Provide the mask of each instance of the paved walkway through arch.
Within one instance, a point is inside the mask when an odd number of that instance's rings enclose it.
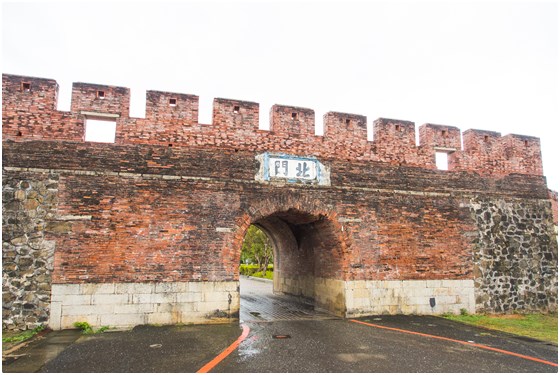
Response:
[[[252,278],[241,276],[240,279],[241,303],[240,312],[240,320],[243,322],[258,322],[271,321],[294,320],[314,320],[337,319],[338,318],[323,311],[317,310],[312,305],[299,301],[296,297],[280,294],[274,294],[272,282],[269,280]]]

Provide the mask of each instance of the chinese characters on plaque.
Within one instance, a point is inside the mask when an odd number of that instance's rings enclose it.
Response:
[[[272,178],[281,178],[303,180],[315,180],[317,177],[317,166],[316,161],[296,158],[281,158],[271,157],[269,160],[269,176]]]

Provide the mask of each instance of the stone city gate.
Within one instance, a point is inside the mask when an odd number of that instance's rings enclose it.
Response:
[[[251,223],[262,227],[274,243],[276,259],[274,290],[313,300],[316,306],[346,318],[371,314],[437,314],[465,309],[471,312],[546,311],[557,310],[557,243],[553,216],[557,215],[557,195],[549,191],[542,173],[539,138],[468,129],[462,135],[456,127],[428,124],[419,127],[419,146],[415,141],[415,125],[407,121],[380,119],[373,122],[373,141],[368,141],[365,116],[331,112],[324,115],[324,136],[315,136],[315,115],[311,109],[276,105],[271,108],[270,131],[258,129],[259,105],[252,102],[215,98],[212,125],[198,123],[198,96],[154,91],[146,92],[146,118],[129,117],[129,90],[121,87],[74,83],[70,111],[56,111],[58,84],[52,80],[3,74],[3,327],[22,328],[48,323],[53,329],[70,328],[75,321],[122,327],[144,324],[199,323],[235,318],[239,311],[239,258],[244,234]],[[114,128],[114,143],[89,142],[87,132],[99,120]],[[435,153],[447,153],[449,170],[436,169]]]

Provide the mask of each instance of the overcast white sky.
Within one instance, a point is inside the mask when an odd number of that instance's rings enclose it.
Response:
[[[323,113],[330,110],[367,115],[369,125],[379,116],[414,121],[417,127],[426,122],[456,126],[464,130],[471,128],[541,137],[545,172],[551,188],[558,191],[560,187],[558,131],[559,122],[559,6],[557,1],[479,2],[349,2],[270,2],[209,1],[199,2],[49,2],[2,1],[2,72],[56,79],[60,86],[60,109],[69,110],[71,82],[84,82],[124,86],[132,89],[132,115],[142,117],[146,89],[169,91],[199,95],[201,102],[201,122],[210,123],[212,98],[220,97],[254,101],[261,103],[261,124],[267,124],[269,108],[275,103],[307,107],[316,110],[316,122],[321,124]]]

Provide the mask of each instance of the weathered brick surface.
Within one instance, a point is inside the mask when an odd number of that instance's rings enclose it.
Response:
[[[420,127],[420,146],[416,146],[414,123],[380,118],[374,122],[374,142],[367,142],[366,117],[329,111],[324,117],[324,136],[314,135],[315,113],[310,109],[275,105],[271,111],[271,131],[258,130],[259,108],[257,103],[226,99],[215,99],[212,125],[198,124],[198,96],[148,91],[146,119],[128,118],[128,89],[110,86],[74,84],[72,112],[55,111],[56,81],[3,75],[3,174],[10,181],[31,173],[33,184],[58,175],[56,214],[51,239],[56,244],[52,281],[57,284],[216,282],[237,280],[241,245],[246,229],[252,224],[260,225],[274,239],[278,272],[303,296],[314,298],[313,279],[327,282],[373,280],[475,280],[481,294],[497,279],[491,268],[478,267],[478,256],[495,252],[496,242],[484,234],[491,220],[473,214],[472,200],[488,205],[498,201],[515,206],[527,213],[522,220],[508,219],[513,235],[504,227],[501,255],[514,254],[507,244],[517,242],[539,256],[548,257],[546,265],[529,269],[523,277],[530,275],[551,287],[545,299],[517,293],[517,308],[554,310],[557,296],[556,285],[557,243],[553,227],[542,224],[552,222],[553,213],[541,163],[539,140],[533,137],[505,136],[492,132],[468,131],[464,133],[465,150],[461,150],[459,129],[449,126],[427,124]],[[316,157],[330,170],[330,186],[255,180],[259,165],[256,156],[264,152]],[[115,145],[83,142],[83,123],[86,116],[81,111],[118,115]],[[476,305],[482,310],[513,310],[513,303],[502,303],[509,295],[502,283],[498,292],[491,294],[492,303]],[[450,152],[450,171],[436,170],[434,152],[440,147]],[[342,307],[338,302],[314,296],[326,306]],[[22,90],[22,82],[30,82],[30,92]],[[500,270],[506,276],[518,265]],[[531,240],[517,241],[520,235]],[[425,305],[416,311],[427,311]]]
[[[420,145],[437,148],[443,148],[461,150],[461,136],[460,131],[457,127],[429,124],[424,124],[419,127],[419,137]]]
[[[72,89],[71,112],[76,113],[81,113],[82,111],[91,112],[108,113],[117,114],[123,117],[128,117],[129,113],[130,93],[129,89],[121,87],[83,83],[74,83]]]
[[[465,149],[464,152],[457,152],[450,154],[449,165],[449,170],[478,170],[479,173],[492,176],[503,176],[508,174],[515,173],[538,175],[542,175],[542,162],[540,148],[540,139],[533,137],[511,134],[501,137],[500,133],[476,130],[468,130],[463,135]]]
[[[146,107],[146,119],[152,120],[146,123],[147,126],[150,125],[161,131],[161,135],[172,133],[173,129],[168,129],[160,124],[172,123],[174,121],[182,121],[185,125],[190,125],[198,123],[198,110],[199,100],[198,96],[193,95],[172,93],[151,90],[146,92],[146,102],[149,103]]]
[[[3,139],[27,140],[38,139],[53,139],[82,141],[84,136],[84,119],[75,113],[56,111],[56,107],[58,91],[58,84],[53,80],[39,78],[2,75],[2,131]],[[23,84],[28,84],[29,90],[23,90]]]

